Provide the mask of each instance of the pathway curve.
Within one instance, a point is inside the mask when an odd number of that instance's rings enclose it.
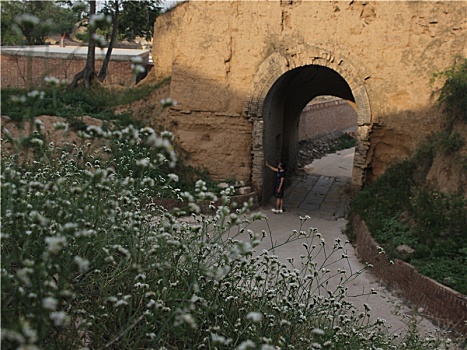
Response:
[[[347,239],[343,232],[347,224],[345,217],[346,208],[349,201],[349,194],[354,148],[329,155],[315,161],[305,168],[305,174],[291,179],[291,184],[286,190],[284,201],[285,212],[281,214],[275,214],[271,212],[272,205],[258,209],[268,217],[267,221],[253,223],[249,228],[255,232],[268,231],[275,242],[285,242],[294,229],[300,229],[300,217],[310,216],[301,229],[316,228],[331,248],[336,238],[345,243]],[[402,315],[412,315],[413,311],[399,298],[382,285],[370,272],[366,271],[347,285],[349,289],[349,295],[356,295],[351,299],[359,309],[363,310],[363,304],[369,305],[372,310],[372,319],[380,318],[384,319],[394,333],[404,332],[408,327],[408,318]],[[275,250],[275,254],[285,263],[292,257],[297,263],[304,253],[303,242],[291,242]],[[358,271],[364,267],[357,257],[353,247],[348,243],[347,248],[348,261],[337,261],[334,265],[333,269],[343,268],[347,270]],[[433,331],[437,328],[426,318],[418,316],[421,331]],[[325,260],[324,254],[319,254],[313,258],[319,263]],[[270,249],[266,240],[257,250]],[[371,290],[377,291],[376,295],[358,296]]]

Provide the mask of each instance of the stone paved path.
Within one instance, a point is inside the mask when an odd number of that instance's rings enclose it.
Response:
[[[321,158],[305,168],[305,173],[289,179],[290,184],[286,189],[284,200],[284,207],[286,211],[282,214],[273,214],[270,210],[273,206],[274,201],[272,197],[269,206],[258,209],[269,218],[266,223],[262,222],[253,223],[250,228],[257,232],[264,229],[271,234],[272,239],[276,242],[286,241],[289,234],[300,225],[299,217],[306,215],[310,217],[303,229],[310,227],[316,228],[329,244],[338,238],[343,242],[348,239],[344,233],[347,222],[345,218],[346,209],[350,200],[350,188],[354,149],[352,148]],[[395,294],[390,291],[376,278],[370,272],[366,271],[347,285],[350,294],[357,296],[352,300],[358,305],[368,304],[372,309],[373,318],[383,318],[395,333],[404,332],[408,328],[407,319],[403,316],[412,314],[413,310],[401,299]],[[286,263],[288,257],[299,261],[303,248],[300,242],[285,245],[274,252]],[[364,266],[360,261],[352,245],[347,245],[348,262],[345,267],[338,264],[334,268],[345,268],[356,272]],[[420,326],[421,331],[434,331],[436,327],[427,319],[419,316]],[[358,296],[362,293],[367,292],[371,289],[377,290],[378,294],[369,296]],[[318,263],[326,258],[318,255],[314,257]],[[258,247],[258,252],[262,249],[269,249],[265,243],[264,247]]]
[[[337,177],[309,174],[305,174],[302,176],[296,176],[292,181],[292,185],[287,192],[284,201],[286,208],[301,209],[308,212],[313,212],[320,217],[329,220],[334,220],[345,217],[346,211],[349,201],[349,196],[348,192],[350,188],[351,181],[351,177]]]

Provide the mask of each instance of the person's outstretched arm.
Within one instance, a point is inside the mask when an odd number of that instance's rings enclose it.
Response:
[[[274,167],[269,164],[267,163],[269,162],[265,162],[265,166],[269,167],[270,169],[276,172],[280,169]]]

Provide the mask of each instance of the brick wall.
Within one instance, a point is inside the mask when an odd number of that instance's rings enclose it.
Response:
[[[37,88],[42,86],[44,77],[49,76],[53,76],[62,79],[72,80],[75,74],[82,70],[85,66],[85,59],[78,58],[68,59],[48,57],[35,57],[1,53],[1,87],[26,88]],[[135,80],[131,67],[131,62],[129,61],[113,61],[109,62],[105,84],[112,84],[127,85],[134,84]],[[95,65],[97,73],[102,65],[102,60],[96,60]]]
[[[457,331],[462,334],[467,334],[467,296],[466,296],[427,277],[420,274],[409,264],[397,259],[393,260],[395,264],[390,264],[386,254],[379,254],[376,243],[372,237],[366,225],[357,214],[351,220],[353,231],[356,236],[356,247],[357,253],[361,260],[369,263],[373,265],[370,271],[388,285],[393,288],[418,309],[423,307],[423,313],[428,315],[437,323],[443,326]]]
[[[350,104],[343,100],[336,100],[327,102],[313,104],[306,106],[301,115],[300,124],[299,139],[302,140],[334,133],[334,132],[348,130],[346,129],[356,128],[357,124],[357,114]]]

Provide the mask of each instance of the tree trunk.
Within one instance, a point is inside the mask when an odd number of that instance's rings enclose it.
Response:
[[[80,80],[83,80],[85,88],[89,88],[91,82],[95,75],[95,48],[96,44],[95,42],[94,35],[96,30],[95,26],[88,26],[88,33],[89,37],[86,64],[84,69],[76,74],[73,79],[71,83],[66,87],[69,89],[75,88]],[[96,0],[90,0],[90,14],[89,18],[95,15],[96,11]]]
[[[115,2],[115,11],[112,31],[111,38],[105,57],[98,75],[98,79],[102,82],[103,82],[106,76],[108,65],[110,61],[111,56],[113,47],[115,43],[118,33],[119,11],[119,1],[117,0]]]

